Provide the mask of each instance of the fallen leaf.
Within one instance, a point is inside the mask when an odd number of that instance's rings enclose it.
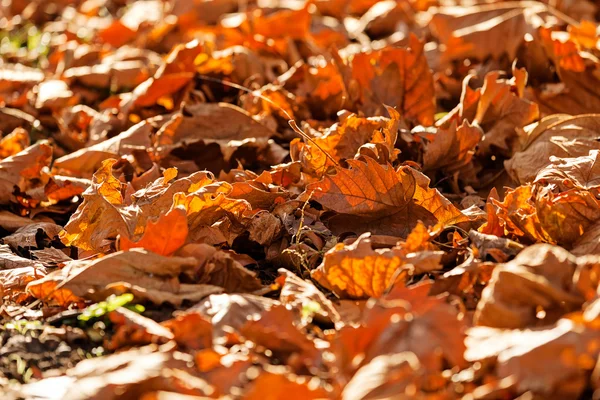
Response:
[[[337,230],[351,229],[361,233],[369,230],[375,234],[385,234],[406,237],[419,220],[429,226],[437,224],[452,224],[465,219],[460,212],[436,190],[428,187],[429,181],[425,176],[407,167],[395,171],[390,165],[382,166],[366,156],[366,162],[348,159],[349,169],[336,168],[336,174],[332,176],[326,175],[321,181],[308,185],[302,197],[309,198],[339,213]]]
[[[187,237],[188,231],[186,212],[184,208],[175,207],[170,210],[159,218],[156,222],[149,221],[141,238],[134,242],[123,235],[120,239],[120,246],[121,250],[128,250],[132,248],[139,247],[160,255],[169,255],[173,253],[185,243]]]
[[[114,253],[92,261],[75,261],[67,264],[63,269],[52,272],[42,279],[29,283],[27,290],[37,298],[42,299],[47,302],[55,301],[59,303],[66,299],[67,304],[84,298],[96,301],[104,300],[108,295],[115,293],[131,292],[140,300],[148,300],[158,304],[165,302],[178,305],[185,301],[197,301],[207,296],[222,291],[218,287],[209,285],[189,284],[181,283],[178,278],[183,271],[191,269],[195,266],[196,262],[195,258],[171,257],[164,257],[141,249],[134,249],[127,251]]]
[[[497,266],[494,270],[489,286],[483,291],[482,298],[478,305],[474,320],[477,325],[504,328],[522,329],[555,322],[558,318],[580,306],[583,302],[583,298],[573,286],[572,277],[577,266],[577,259],[567,251],[559,247],[548,245],[534,245],[525,249],[513,260],[505,264]]]

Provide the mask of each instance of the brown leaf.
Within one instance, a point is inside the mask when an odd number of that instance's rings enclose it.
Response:
[[[156,72],[154,76],[139,84],[132,93],[131,97],[120,104],[123,109],[128,111],[137,107],[146,107],[154,105],[161,97],[168,96],[176,92],[185,86],[193,79],[195,71],[194,60],[203,50],[203,47],[196,41],[192,41],[188,43],[176,45],[171,51],[167,57],[165,62]]]
[[[42,174],[45,168],[49,167],[52,156],[52,148],[47,141],[41,141],[33,145],[14,155],[6,158],[0,161],[0,204],[6,204],[17,201],[13,194],[16,189],[25,193],[35,185],[39,185],[40,180],[43,180]]]
[[[314,200],[341,214],[333,224],[334,229],[341,230],[349,229],[359,233],[370,231],[375,234],[385,234],[406,237],[420,219],[427,227],[438,223],[442,225],[460,222],[465,218],[455,207],[436,190],[428,187],[429,181],[424,175],[408,167],[404,167],[395,172],[390,165],[382,166],[366,156],[366,162],[348,159],[349,169],[336,168],[337,173],[332,176],[327,175],[320,181],[307,186],[302,198]]]
[[[293,360],[294,364],[298,362],[308,366],[317,365],[321,362],[319,352],[315,346],[315,343],[296,327],[298,319],[296,313],[292,309],[282,305],[276,305],[260,314],[260,318],[248,320],[240,329],[240,333],[246,338],[259,345],[274,351],[278,357],[285,359],[294,355],[300,359]]]
[[[458,128],[454,121],[447,130],[441,129],[437,132],[425,149],[423,161],[423,167],[426,171],[431,170],[440,169],[444,170],[446,174],[450,175],[468,165],[474,154],[475,147],[478,145],[483,136],[483,132],[479,127],[470,125],[468,121],[464,121]]]
[[[121,250],[127,250],[136,247],[145,249],[160,255],[169,255],[175,252],[185,243],[188,233],[188,228],[186,214],[186,210],[180,207],[175,207],[170,210],[159,218],[156,222],[149,221],[141,238],[135,242],[132,241],[125,236],[120,237],[120,246]]]
[[[62,226],[47,222],[39,222],[37,223],[32,221],[33,223],[18,229],[16,232],[3,238],[3,242],[9,245],[14,249],[18,249],[18,247],[29,248],[46,247],[42,245],[39,245],[42,240],[47,239],[53,240],[57,238],[59,234],[62,230]]]
[[[518,47],[524,40],[525,35],[534,33],[536,28],[544,23],[552,15],[545,4],[524,1],[518,1],[501,4],[483,4],[475,6],[459,6],[441,7],[433,15],[431,21],[435,35],[446,48],[442,56],[449,60],[469,58],[476,58],[482,61],[490,56],[497,58],[506,53],[510,60],[514,59]]]
[[[173,181],[172,171],[176,174],[176,170],[165,170],[165,176],[158,179],[146,187],[134,193],[131,197],[132,204],[126,204],[122,191],[124,185],[112,175],[112,170],[115,160],[108,160],[103,163],[103,167],[94,174],[93,183],[83,194],[84,200],[65,226],[61,238],[66,245],[75,246],[87,250],[105,250],[118,235],[131,237],[135,234],[142,234],[148,220],[156,219],[173,206],[173,196],[177,193],[183,195],[213,182],[212,174],[205,172],[198,172],[187,177]]]
[[[427,283],[409,288],[397,287],[389,295],[375,301],[368,302],[358,325],[342,327],[332,344],[332,350],[336,357],[335,362],[340,371],[335,380],[345,385],[358,369],[381,355],[408,352],[414,353],[424,369],[429,372],[441,371],[446,359],[454,365],[466,365],[463,357],[464,345],[463,321],[458,320],[455,309],[444,302],[443,297],[427,297],[432,284]]]
[[[139,300],[148,300],[158,304],[165,302],[177,305],[181,304],[184,300],[197,301],[210,294],[221,292],[220,288],[211,285],[191,284],[184,284],[179,281],[179,275],[184,271],[192,269],[196,263],[195,258],[171,257],[165,257],[138,249],[133,249],[129,251],[114,253],[92,261],[75,261],[68,264],[63,269],[55,271],[43,278],[29,284],[27,290],[35,296],[48,302],[56,301],[60,303],[65,299],[70,303],[82,298],[98,301],[104,300],[108,295],[113,293],[132,292]]]
[[[172,332],[173,339],[181,346],[194,350],[198,350],[211,347],[212,343],[212,326],[210,322],[200,314],[194,313],[187,313],[175,317],[162,323],[163,326]]]
[[[565,398],[575,398],[580,396],[587,384],[589,374],[596,365],[600,335],[595,318],[598,314],[586,312],[578,313],[560,320],[554,325],[545,329],[527,330],[506,330],[478,327],[470,329],[466,340],[467,348],[465,356],[471,362],[484,360],[492,357],[496,359],[496,374],[501,378],[511,376],[517,381],[517,391],[514,395],[528,391],[544,396],[550,395]]]
[[[281,303],[289,306],[295,309],[303,310],[301,315],[303,322],[318,317],[326,318],[335,324],[342,323],[341,317],[335,308],[334,304],[318,289],[309,280],[304,280],[286,269],[278,269],[280,276],[277,281],[281,286],[280,299]],[[306,314],[304,310],[312,308],[313,304],[318,304],[318,310],[315,311],[315,315]]]
[[[149,148],[151,144],[150,136],[152,132],[152,126],[146,121],[142,121],[129,129],[109,139],[71,153],[57,159],[54,164],[56,168],[87,176],[93,173],[102,166],[102,163],[106,160],[132,154],[133,150],[140,147],[145,148]]]
[[[389,47],[372,52],[355,54],[346,68],[350,70],[343,73],[346,86],[352,101],[357,103],[358,109],[368,115],[382,115],[385,105],[396,108],[402,118],[427,126],[433,124],[435,108],[433,78],[424,54],[424,45],[415,35],[411,34],[408,48],[397,48]]]
[[[600,150],[590,150],[589,154],[576,157],[561,158],[554,156],[550,156],[549,160],[550,164],[546,167],[537,173],[534,183],[537,183],[545,185],[549,184],[556,185],[562,192],[574,187],[587,190],[598,193],[600,186]]]
[[[572,278],[578,262],[576,258],[567,251],[559,247],[548,245],[533,245],[525,249],[513,260],[495,268],[489,286],[484,290],[474,318],[475,324],[501,328],[520,328],[532,327],[537,324],[552,323],[566,313],[578,308],[584,301],[573,285]]]
[[[588,155],[591,150],[600,150],[600,145],[598,141],[600,126],[600,118],[596,115],[572,116],[558,114],[547,117],[532,127],[526,129],[527,138],[520,151],[515,153],[513,157],[505,162],[505,168],[514,179],[521,184],[534,181],[538,173],[551,164],[550,157],[575,158]]]
[[[322,136],[315,138],[310,142],[304,143],[296,140],[291,143],[292,160],[299,160],[307,172],[312,172],[316,177],[321,177],[329,167],[334,165],[331,160],[324,152],[328,154],[333,160],[337,161],[354,158],[361,147],[369,143],[382,145],[387,151],[386,161],[394,161],[397,157],[397,151],[394,147],[396,141],[400,116],[397,111],[390,107],[386,107],[391,118],[378,117],[362,118],[354,114],[347,115],[338,123],[327,129]]]
[[[273,400],[284,397],[291,400],[313,400],[327,398],[329,394],[320,387],[309,386],[307,382],[300,381],[296,382],[292,376],[267,372],[263,372],[252,384],[250,388],[243,398],[245,400]]]
[[[414,353],[407,351],[401,353],[385,354],[375,357],[368,363],[362,366],[344,388],[341,397],[344,400],[359,400],[386,398],[392,398],[400,393],[414,393],[416,384],[423,373],[418,359]]]
[[[4,270],[31,266],[35,268],[40,268],[43,266],[41,264],[33,260],[22,257],[17,255],[13,253],[8,245],[2,244],[0,247],[0,269]]]
[[[584,232],[597,221],[600,220],[600,201],[589,191],[574,189],[558,194],[553,193],[550,188],[541,188],[536,195],[536,204],[537,214],[541,224],[544,229],[553,240],[562,245],[570,245],[578,240]]]
[[[222,294],[218,295],[211,295],[193,307],[188,309],[186,313],[198,313],[212,321],[214,339],[221,343],[225,340],[226,332],[232,329],[239,332],[242,326],[249,320],[259,319],[263,312],[279,304],[277,301],[263,297],[246,294]]]
[[[386,289],[398,281],[403,285],[403,280],[414,272],[414,267],[407,269],[401,274],[399,270],[411,261],[407,256],[408,252],[401,248],[383,249],[373,250],[369,233],[361,235],[352,245],[338,244],[324,255],[323,263],[311,273],[315,280],[341,297],[357,299],[369,297],[381,297]],[[441,254],[433,254],[433,264],[440,262]]]
[[[122,352],[103,357],[86,360],[69,369],[67,375],[46,378],[21,387],[16,394],[20,397],[32,397],[52,399],[67,398],[75,400],[94,399],[118,400],[128,397],[139,398],[145,393],[163,390],[205,396],[214,394],[214,388],[204,381],[200,382],[187,372],[187,362],[191,362],[191,356],[181,358],[181,354],[153,345]]]
[[[222,287],[227,293],[238,292],[251,292],[259,289],[263,286],[254,272],[247,269],[237,261],[228,252],[217,250],[212,246],[205,244],[199,244],[193,243],[185,246],[178,251],[177,255],[183,257],[194,257],[199,261],[193,269],[189,271],[189,275],[193,278],[195,282],[208,284]]]

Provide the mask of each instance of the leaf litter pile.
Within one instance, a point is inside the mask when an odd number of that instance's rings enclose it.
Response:
[[[0,346],[0,394],[3,399],[408,399],[600,399],[600,113],[600,54],[599,33],[600,2],[581,0],[515,1],[473,0],[147,0],[68,0],[46,1],[0,1]]]

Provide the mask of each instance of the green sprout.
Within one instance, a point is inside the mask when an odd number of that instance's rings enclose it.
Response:
[[[121,307],[125,307],[133,311],[140,313],[144,312],[145,308],[141,305],[128,305],[134,298],[134,294],[126,293],[118,296],[114,295],[109,296],[106,300],[90,306],[83,310],[82,314],[78,315],[78,321],[87,322],[93,319],[101,318],[110,312],[115,310]]]
[[[320,312],[322,308],[321,307],[321,306],[318,302],[314,301],[310,301],[308,302],[303,304],[302,306],[301,313],[301,317],[303,321],[310,321],[314,315]]]

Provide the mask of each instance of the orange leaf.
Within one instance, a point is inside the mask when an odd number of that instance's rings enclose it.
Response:
[[[137,241],[133,242],[127,236],[122,236],[120,240],[120,246],[122,250],[128,250],[135,247],[141,247],[160,255],[171,255],[185,243],[188,233],[187,219],[186,212],[182,207],[175,207],[162,216],[155,222],[149,221],[145,229],[143,236]]]
[[[369,157],[363,157],[367,161],[348,160],[349,169],[338,167],[335,176],[327,175],[320,181],[307,186],[302,198],[315,200],[324,206],[341,214],[332,218],[329,222],[334,231],[371,232],[375,234],[382,234],[406,237],[419,220],[429,227],[437,223],[450,224],[465,220],[465,216],[436,190],[428,187],[429,179],[417,171],[407,167],[395,171],[390,165],[382,166]]]

